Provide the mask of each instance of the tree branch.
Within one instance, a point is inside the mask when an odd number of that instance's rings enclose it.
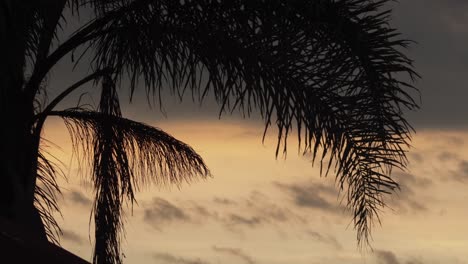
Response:
[[[48,115],[53,109],[56,106],[67,96],[75,90],[84,84],[92,80],[94,80],[107,74],[111,73],[113,71],[112,70],[108,68],[106,69],[99,70],[91,74],[72,85],[61,93],[50,103],[47,106],[41,114],[42,115]]]
[[[34,96],[38,86],[53,66],[62,58],[71,51],[81,45],[106,32],[104,31],[98,31],[102,26],[124,13],[138,6],[141,1],[136,1],[126,7],[120,8],[119,10],[110,12],[104,16],[94,20],[79,30],[71,37],[61,45],[45,59],[40,68],[32,74],[27,84],[25,89],[34,91],[33,97]]]
[[[43,13],[44,24],[41,30],[41,34],[37,52],[36,61],[34,66],[34,70],[32,75],[34,76],[36,72],[42,69],[44,63],[47,59],[51,44],[54,37],[54,33],[57,27],[60,18],[66,3],[66,0],[61,0],[61,2],[53,1],[56,3],[48,3],[47,10],[47,15]],[[32,101],[36,93],[39,86],[37,82],[37,85],[28,85],[26,91],[28,99]],[[40,7],[45,8],[44,5]]]
[[[104,75],[110,73],[111,69],[102,69],[104,70],[99,70],[91,74],[77,82],[65,90],[60,94],[45,108],[43,112],[35,116],[33,120],[37,120],[36,126],[34,127],[33,138],[33,147],[38,149],[39,147],[41,137],[40,136],[43,126],[47,117],[51,114],[53,109],[67,96],[75,90],[80,87],[84,84],[88,82]],[[37,157],[33,159],[32,173],[31,181],[27,183],[27,192],[31,195],[27,197],[34,197],[34,192],[36,184],[37,174],[36,174],[38,163]]]

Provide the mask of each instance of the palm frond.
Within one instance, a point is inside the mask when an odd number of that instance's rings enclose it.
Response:
[[[58,201],[58,197],[62,195],[56,179],[60,176],[65,177],[63,172],[60,168],[60,165],[51,160],[55,158],[51,154],[46,152],[42,146],[38,156],[37,182],[34,195],[34,205],[38,211],[43,222],[46,233],[49,240],[56,244],[59,244],[59,237],[61,233],[61,230],[54,216],[54,213],[61,213],[57,202]]]
[[[278,129],[278,143],[276,153],[286,152],[288,136],[296,125],[299,145],[306,152],[312,152],[314,159],[330,157],[329,163],[324,165],[325,175],[334,164],[339,188],[347,192],[347,203],[352,213],[359,243],[368,243],[372,225],[384,205],[382,195],[399,186],[390,176],[393,167],[406,167],[406,156],[412,129],[403,116],[403,110],[418,108],[410,93],[415,89],[412,84],[403,81],[402,74],[407,74],[413,79],[418,77],[412,66],[412,61],[401,52],[410,42],[399,37],[399,33],[388,25],[390,11],[381,9],[390,0],[370,1],[366,0],[282,1],[261,0],[213,1],[176,1],[150,0],[120,1],[101,1],[99,16],[90,24],[100,26],[86,28],[90,46],[95,49],[94,62],[96,68],[111,68],[115,70],[114,81],[128,76],[131,82],[130,89],[132,93],[142,81],[148,94],[160,95],[163,87],[169,87],[177,95],[189,90],[201,100],[209,92],[213,92],[221,108],[221,113],[238,109],[248,116],[255,109],[259,110],[265,122],[265,132],[274,123]]]
[[[129,156],[129,163],[133,177],[132,180],[135,187],[139,188],[151,183],[161,186],[179,185],[185,182],[189,182],[198,177],[204,178],[210,174],[208,169],[204,163],[202,158],[188,145],[174,138],[160,129],[142,123],[119,117],[111,116],[97,112],[85,110],[70,109],[62,111],[51,111],[50,116],[59,116],[63,118],[72,137],[73,144],[76,151],[81,150],[87,155],[94,156],[92,141],[96,134],[96,130],[100,123],[107,119],[111,121],[116,130],[122,131],[124,139],[123,143]]]
[[[94,263],[121,263],[121,235],[123,231],[122,208],[123,203],[127,201],[135,202],[134,189],[151,182],[159,184],[179,184],[185,181],[189,181],[198,176],[203,178],[209,175],[209,171],[200,156],[190,147],[158,129],[120,117],[120,110],[116,93],[115,86],[111,86],[112,81],[104,78],[100,106],[100,112],[70,110],[59,112],[51,112],[52,115],[58,115],[64,118],[74,141],[75,148],[81,145],[84,152],[93,157],[93,178],[96,194],[93,210],[95,218],[95,238]]]
[[[111,122],[106,120],[97,127],[96,136],[94,139],[94,183],[96,194],[94,204],[95,226],[95,238],[94,263],[121,263],[120,244],[121,246],[121,233],[123,232],[122,215],[122,204],[126,198],[132,202],[135,200],[132,185],[132,180],[127,152],[125,151],[122,132],[114,128]],[[109,116],[121,117],[120,107],[117,94],[114,83],[108,76],[104,76],[102,83],[102,89],[101,98],[99,106],[99,112]]]

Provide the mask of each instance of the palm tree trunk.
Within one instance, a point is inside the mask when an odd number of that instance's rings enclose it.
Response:
[[[19,1],[7,0],[0,5],[0,38],[2,42],[0,50],[0,56],[3,60],[0,64],[0,119],[3,123],[0,127],[0,174],[0,216],[21,224],[39,239],[45,239],[46,235],[40,216],[34,206],[34,196],[28,196],[26,190],[28,179],[32,176],[31,161],[33,157],[37,156],[38,150],[32,148],[32,136],[33,102],[28,101],[23,91],[24,79],[26,32],[23,17],[25,13]]]

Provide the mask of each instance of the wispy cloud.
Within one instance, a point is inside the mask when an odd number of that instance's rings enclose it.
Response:
[[[280,227],[285,223],[303,224],[307,222],[306,218],[288,208],[283,207],[271,202],[270,197],[258,191],[252,191],[249,196],[238,202],[236,206],[230,206],[228,210],[224,210],[219,219],[229,230],[237,232],[242,231],[238,228],[256,228],[260,226],[273,226],[280,231],[285,231]]]
[[[428,187],[432,185],[434,183],[428,178],[422,177],[418,176],[418,177],[413,174],[398,172],[400,173],[394,173],[393,175],[400,184],[401,185],[412,188],[416,188],[423,189]]]
[[[375,255],[377,260],[377,264],[400,264],[396,256],[393,252],[389,251],[381,250],[377,250],[373,252]]]
[[[449,144],[447,143],[446,149],[442,150],[441,152],[437,154],[437,158],[443,168],[444,173],[442,173],[442,179],[446,180],[455,181],[461,183],[468,184],[468,160],[464,158],[464,156],[454,151],[450,150]],[[457,138],[452,138],[451,140],[447,139],[444,141],[455,141],[457,145],[456,147],[460,147],[464,142]]]
[[[224,198],[216,197],[212,199],[215,204],[226,205],[234,205],[238,204],[234,201],[230,199]]]
[[[322,233],[312,233],[306,234],[311,218],[310,212],[306,212],[302,207],[291,206],[287,203],[272,203],[273,198],[257,190],[255,190],[243,197],[239,197],[235,200],[230,197],[218,196],[202,203],[197,200],[168,200],[157,197],[143,205],[143,220],[157,230],[161,231],[167,228],[183,225],[202,227],[215,226],[234,235],[243,237],[258,229],[273,231],[283,238],[291,236],[295,237],[307,235],[309,240],[315,240],[337,250],[341,250],[342,246],[334,236]],[[322,195],[328,199],[337,193],[331,188],[320,185],[314,186],[314,188],[320,189]],[[219,206],[226,203],[229,205],[223,206]],[[277,190],[274,195],[279,194]],[[337,207],[338,205],[329,205]],[[313,189],[309,186],[309,190]]]
[[[78,244],[83,244],[84,240],[80,235],[75,232],[71,230],[65,229],[63,229],[61,238],[68,241]]]
[[[294,204],[299,207],[314,209],[318,209],[324,211],[335,213],[342,213],[344,209],[337,200],[337,191],[333,187],[315,183],[311,182],[306,183],[302,184],[287,184],[276,182],[274,182],[274,185],[285,192],[291,196]],[[335,201],[331,201],[333,198],[330,197],[335,197]]]
[[[334,236],[330,235],[323,235],[317,232],[313,231],[307,231],[307,234],[316,240],[320,242],[331,246],[335,249],[338,250],[342,250],[343,248],[343,247]]]
[[[468,160],[461,160],[460,162],[459,160],[458,166],[456,170],[452,175],[452,178],[457,181],[464,183],[468,183]]]
[[[404,261],[399,260],[394,252],[385,250],[375,250],[374,253],[375,259],[376,257],[377,264],[424,264],[428,263],[424,261],[420,258],[410,257],[408,260]],[[451,259],[448,263],[453,263]],[[458,261],[457,261],[457,263],[463,263]]]
[[[262,218],[257,216],[243,216],[236,214],[231,214],[223,221],[229,226],[244,226],[251,227],[249,228],[255,227],[263,223],[264,222]]]
[[[424,212],[428,210],[428,208],[425,203],[425,199],[419,194],[420,190],[424,190],[428,188],[433,185],[432,180],[422,177],[416,176],[412,174],[400,172],[397,172],[392,175],[395,181],[399,183],[400,189],[395,192],[396,195],[386,196],[386,201],[391,208],[396,209],[401,213],[417,213]]]
[[[415,162],[415,163],[420,164],[424,162],[424,159],[422,154],[417,152],[410,152],[409,154],[408,152],[408,156],[410,163]]]
[[[182,222],[189,221],[190,219],[189,215],[182,209],[173,204],[166,200],[161,198],[153,198],[151,205],[144,210],[144,221],[150,224],[157,229],[161,229],[161,225],[168,224],[174,222]]]
[[[216,252],[225,254],[233,256],[243,260],[245,263],[250,264],[254,264],[256,263],[252,257],[248,255],[240,249],[238,248],[221,247],[213,246],[213,250]]]
[[[216,210],[212,210],[207,207],[200,205],[193,201],[190,202],[191,206],[185,211],[190,211],[191,215],[193,215],[191,218],[199,219],[200,218],[204,220],[210,219],[217,220],[219,219],[219,214]]]
[[[168,253],[155,253],[153,256],[154,259],[158,261],[158,263],[167,264],[209,264],[209,262],[199,259],[201,258],[194,259],[176,256]]]
[[[292,210],[277,205],[273,203],[269,202],[269,197],[257,191],[253,191],[248,197],[242,198],[237,201],[223,197],[216,197],[212,199],[212,203],[202,205],[192,200],[174,202],[156,197],[149,203],[144,206],[144,212],[143,217],[145,222],[160,230],[166,225],[172,223],[184,223],[201,225],[211,221],[225,227],[228,231],[241,232],[243,228],[255,228],[266,225],[272,225],[279,229],[284,222],[299,223],[307,223],[306,219]],[[222,207],[216,206],[222,204]]]
[[[270,197],[258,191],[253,191],[245,201],[246,211],[250,212],[262,218],[265,222],[274,223],[281,223],[290,221],[298,223],[303,223],[307,221],[304,218],[288,208],[282,207],[274,203],[272,203]]]
[[[418,259],[414,259],[407,261],[406,264],[425,264],[422,260]]]
[[[73,203],[84,206],[91,206],[92,202],[93,201],[81,192],[77,190],[72,190],[68,195],[69,198]]]
[[[442,162],[447,162],[455,160],[459,160],[459,158],[458,154],[448,151],[443,151],[437,155],[437,158]]]

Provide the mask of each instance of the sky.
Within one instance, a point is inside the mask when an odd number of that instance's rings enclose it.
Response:
[[[123,245],[125,263],[192,264],[288,264],[357,263],[372,264],[434,264],[441,263],[468,264],[468,234],[466,201],[468,197],[468,108],[465,101],[468,96],[468,2],[461,0],[409,0],[392,3],[393,12],[391,25],[397,27],[405,37],[416,41],[406,53],[415,60],[415,67],[422,78],[415,84],[421,91],[421,110],[405,114],[416,130],[408,156],[410,161],[407,172],[395,171],[392,176],[401,184],[401,190],[387,200],[389,207],[381,213],[382,223],[373,226],[372,249],[359,250],[350,215],[344,209],[332,175],[320,177],[318,164],[312,166],[309,156],[299,156],[292,137],[287,157],[275,158],[276,136],[272,131],[262,144],[263,123],[256,116],[244,121],[238,115],[218,117],[218,107],[209,100],[202,106],[185,101],[183,105],[174,98],[166,98],[164,116],[157,107],[148,108],[146,102],[137,96],[134,102],[123,106],[124,116],[158,127],[190,145],[203,157],[213,176],[207,179],[172,187],[150,186],[141,190],[137,196],[138,204],[126,210],[126,233]],[[52,118],[47,122],[44,137],[60,147],[51,146],[49,150],[66,165],[67,181],[61,180],[63,196],[60,201],[63,217],[59,221],[63,229],[61,246],[87,260],[92,257],[92,226],[89,221],[93,194],[85,171],[80,173],[70,149],[70,140],[62,121]],[[58,88],[72,82],[83,73],[78,69],[71,74],[65,61],[50,75],[50,86]]]

